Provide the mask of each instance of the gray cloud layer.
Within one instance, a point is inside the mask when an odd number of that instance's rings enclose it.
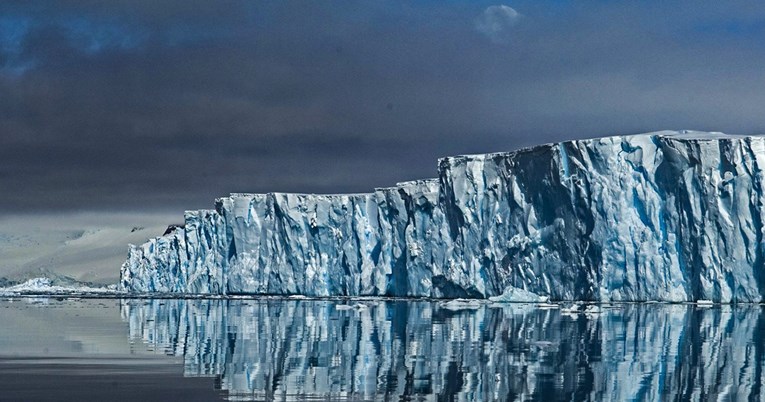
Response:
[[[409,179],[434,176],[438,156],[508,150],[537,143],[610,134],[682,128],[748,133],[765,132],[765,10],[757,2],[664,4],[660,2],[583,3],[518,1],[506,5],[524,17],[499,20],[492,31],[476,22],[505,9],[496,3],[455,2],[420,5],[382,2],[342,3],[316,2],[84,1],[4,1],[0,10],[0,214],[21,210],[102,209],[187,209],[211,207],[213,198],[234,191],[361,192]]]

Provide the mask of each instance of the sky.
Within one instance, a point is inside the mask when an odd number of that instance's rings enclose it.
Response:
[[[506,151],[544,142],[671,129],[693,129],[745,134],[765,133],[765,7],[758,1],[705,2],[695,1],[506,1],[338,2],[147,0],[0,1],[0,214],[87,211],[170,211],[213,207],[214,199],[232,192],[365,192],[407,180],[435,176],[438,157],[460,154]]]

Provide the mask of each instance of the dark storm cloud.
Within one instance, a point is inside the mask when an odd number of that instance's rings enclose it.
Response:
[[[19,210],[200,208],[212,205],[213,198],[234,191],[363,191],[409,179],[434,176],[437,157],[452,154],[508,150],[541,142],[663,129],[702,129],[744,133],[765,132],[765,10],[756,2],[715,4],[688,2],[669,5],[659,2],[513,2],[391,3],[139,1],[81,1],[57,2],[5,1],[0,7],[0,214]]]

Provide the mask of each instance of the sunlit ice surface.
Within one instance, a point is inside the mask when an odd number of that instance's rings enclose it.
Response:
[[[765,353],[763,311],[759,305],[643,304],[503,304],[461,300],[451,301],[386,299],[327,299],[299,300],[279,298],[237,299],[82,299],[44,298],[9,298],[0,302],[0,315],[5,323],[0,330],[0,399],[55,400],[98,396],[119,399],[165,400],[169,398],[249,400],[576,400],[760,400]]]

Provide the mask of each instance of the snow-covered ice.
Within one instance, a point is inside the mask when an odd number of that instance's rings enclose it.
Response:
[[[602,301],[669,301],[760,302],[765,291],[765,268],[763,168],[765,164],[765,137],[665,131],[645,134],[570,141],[543,145],[509,152],[441,158],[436,179],[407,182],[365,194],[344,195],[270,194],[234,194],[217,200],[213,210],[190,211],[185,214],[185,226],[138,246],[131,246],[121,273],[121,286],[127,291],[226,294],[298,294],[312,296],[371,296],[376,295],[454,298],[489,298],[504,295],[507,301],[579,300]]]
[[[35,214],[4,211],[6,215],[0,215],[0,286],[18,284],[39,277],[49,278],[55,283],[68,282],[72,284],[76,282],[98,287],[119,283],[119,271],[114,269],[125,261],[125,244],[143,242],[163,231],[168,222],[172,222],[172,215],[160,213],[112,212],[76,212]]]
[[[76,283],[66,284],[54,284],[50,278],[40,277],[30,279],[22,283],[5,287],[0,287],[0,296],[35,295],[68,295],[87,294],[92,295],[96,294],[105,295],[111,295],[124,293],[118,290],[116,286],[94,287]]]

